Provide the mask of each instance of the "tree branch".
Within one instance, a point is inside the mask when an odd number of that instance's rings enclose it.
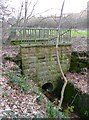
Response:
[[[38,0],[34,3],[32,10],[30,14],[27,18],[28,21],[29,16],[30,18],[34,10],[36,5],[37,5],[38,1]]]
[[[59,106],[60,109],[61,107],[61,106],[63,102],[64,94],[65,88],[67,84],[67,80],[63,72],[60,61],[59,57],[59,53],[58,48],[59,42],[60,32],[61,22],[63,11],[65,0],[64,0],[62,5],[60,17],[59,22],[58,30],[57,35],[56,48],[57,60],[59,68],[64,80],[64,84],[61,91],[61,96]]]

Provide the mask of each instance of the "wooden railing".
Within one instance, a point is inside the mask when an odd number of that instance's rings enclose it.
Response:
[[[54,43],[54,45],[57,37],[57,35],[58,29],[54,28],[25,28],[25,29],[21,27],[17,27],[19,28],[11,28],[11,37],[12,35],[11,40],[11,42],[17,42],[15,41],[22,43],[40,43],[38,42],[43,43],[41,42],[45,43],[44,42],[50,43]],[[62,43],[67,42],[67,43],[71,42],[71,30],[60,30],[60,35],[59,42]]]

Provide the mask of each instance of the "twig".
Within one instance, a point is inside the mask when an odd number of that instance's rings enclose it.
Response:
[[[23,1],[21,4],[20,12],[18,16],[18,18],[16,23],[17,27],[20,21],[20,18],[22,13],[23,5]]]
[[[77,92],[69,106],[71,106],[75,100],[76,98],[79,93],[80,92]]]
[[[30,18],[34,10],[36,5],[37,5],[38,1],[38,0],[34,3],[32,10],[30,14],[27,18],[28,21],[29,16]]]

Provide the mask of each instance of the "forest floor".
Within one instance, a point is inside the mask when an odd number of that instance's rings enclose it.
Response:
[[[89,83],[88,85],[89,82],[88,77],[89,79],[88,72],[89,72],[86,67],[85,71],[83,71],[79,73],[67,73],[66,75],[68,80],[69,80],[74,83],[74,85],[80,89],[81,89],[81,91],[85,92],[83,93],[89,92],[88,89]],[[72,51],[81,52],[81,51],[86,52],[88,50],[87,37],[83,37],[82,35],[82,37],[80,36],[76,37],[73,37],[72,40]]]
[[[8,55],[12,56],[12,57],[17,55],[18,53],[19,47],[17,50],[14,46],[12,49],[12,46],[8,46],[2,51],[0,51],[0,58],[2,55],[2,62],[0,66],[0,71],[2,71],[2,75],[0,77],[0,117],[6,117],[11,118],[11,114],[14,117],[19,116],[21,118],[29,117],[30,115],[30,118],[34,118],[35,116],[40,115],[40,117],[44,117],[45,116],[45,112],[46,110],[45,105],[48,101],[48,100],[44,95],[41,99],[43,100],[38,100],[38,98],[40,98],[41,93],[40,93],[36,84],[31,80],[27,80],[27,83],[30,87],[29,93],[27,93],[20,91],[18,87],[16,86],[12,87],[12,86],[8,84],[8,78],[6,74],[8,74],[8,71],[13,72],[19,73],[20,71],[18,66],[13,62],[9,61],[5,61],[3,58],[3,56]],[[15,68],[15,71],[13,71],[13,68]]]
[[[49,102],[48,101],[48,100],[44,95],[44,102],[39,102],[38,103],[37,98],[39,98],[40,94],[37,89],[38,89],[35,83],[31,80],[29,82],[29,80],[27,81],[30,86],[31,84],[31,89],[29,93],[29,94],[24,93],[26,92],[21,92],[18,88],[14,87],[14,88],[8,84],[8,77],[4,74],[9,72],[8,71],[15,67],[16,69],[15,73],[16,72],[20,72],[18,67],[15,63],[10,61],[6,61],[4,60],[4,56],[8,55],[9,56],[14,57],[18,54],[19,50],[19,46],[15,47],[16,46],[5,46],[0,53],[0,57],[2,57],[2,62],[0,66],[0,72],[1,70],[3,75],[0,76],[0,116],[7,116],[7,113],[4,111],[13,111],[15,115],[19,115],[20,117],[29,116],[32,118],[36,116],[37,115],[41,115],[39,116],[44,117],[45,115],[46,110],[45,103]],[[82,91],[86,93],[87,92],[88,92],[87,88],[88,78],[88,74],[87,69],[86,71],[78,74],[79,73],[67,73],[66,75],[67,79],[72,81],[76,87],[78,87]],[[9,118],[12,116],[8,115]],[[77,47],[76,49],[78,49]],[[75,47],[75,44],[74,45]]]

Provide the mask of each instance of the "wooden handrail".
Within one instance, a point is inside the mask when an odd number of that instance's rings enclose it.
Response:
[[[14,36],[16,37],[11,39],[13,40],[14,39],[23,41],[26,40],[30,42],[31,40],[35,41],[33,42],[36,43],[38,39],[43,41],[47,40],[46,41],[48,40],[48,43],[53,40],[55,41],[57,36],[57,33],[58,29],[56,28],[25,28],[25,29],[22,27],[19,27],[15,28],[11,28],[11,34],[16,34]],[[69,42],[71,38],[71,30],[70,29],[68,30],[61,30],[60,33],[60,41],[58,42],[65,42],[65,41]],[[64,40],[65,39],[67,40]]]

